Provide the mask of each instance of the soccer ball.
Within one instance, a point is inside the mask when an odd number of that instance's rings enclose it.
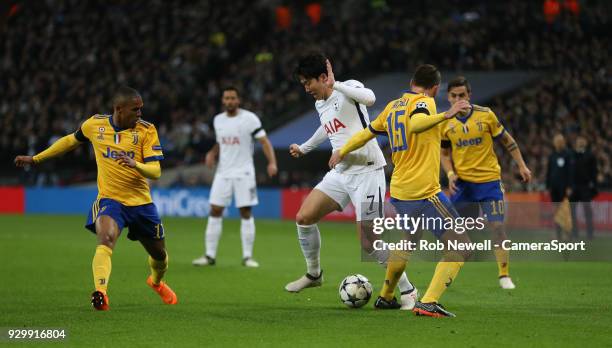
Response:
[[[341,301],[347,306],[351,308],[358,308],[364,306],[368,302],[371,297],[373,289],[371,284],[365,276],[357,274],[347,276],[340,284],[339,291]]]

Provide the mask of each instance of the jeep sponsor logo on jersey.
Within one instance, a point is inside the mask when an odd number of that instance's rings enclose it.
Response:
[[[476,137],[478,138],[462,139],[458,139],[458,141],[454,144],[458,147],[470,146],[475,145],[480,145],[482,142],[482,137]]]

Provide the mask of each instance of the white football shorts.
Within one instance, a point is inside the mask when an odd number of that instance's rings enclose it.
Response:
[[[334,170],[330,170],[315,188],[323,192],[339,204],[343,210],[350,201],[355,206],[356,221],[371,220],[378,217],[384,217],[384,202],[386,190],[386,182],[383,167],[373,171],[359,174],[345,174],[339,173]]]
[[[258,204],[255,176],[251,176],[236,178],[225,178],[217,176],[214,177],[210,193],[209,203],[213,205],[225,207],[230,206],[233,195],[236,207],[238,208],[254,206]]]

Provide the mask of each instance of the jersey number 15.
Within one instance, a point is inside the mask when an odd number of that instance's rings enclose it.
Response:
[[[399,118],[405,114],[405,110],[397,110],[397,111],[390,113],[387,118],[387,123],[390,143],[392,152],[404,151],[408,149],[408,143],[407,145],[405,125]]]

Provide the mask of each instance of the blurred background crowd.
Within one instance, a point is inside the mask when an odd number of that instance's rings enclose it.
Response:
[[[578,134],[586,137],[598,163],[598,187],[612,187],[610,110],[612,106],[610,76],[609,4],[605,1],[550,0],[542,1],[494,1],[458,0],[414,1],[412,5],[400,0],[306,1],[181,1],[180,6],[170,1],[108,1],[48,0],[44,1],[10,1],[3,5],[0,35],[0,184],[64,185],[95,180],[93,153],[84,145],[73,154],[24,174],[10,166],[16,154],[35,154],[66,133],[73,132],[84,119],[96,113],[111,113],[110,97],[117,85],[126,84],[140,90],[145,101],[144,118],[157,126],[166,157],[164,168],[202,163],[206,152],[215,142],[211,128],[212,116],[221,111],[220,92],[225,85],[234,85],[242,91],[243,107],[258,113],[268,133],[313,106],[312,100],[290,76],[298,57],[307,50],[319,49],[331,57],[339,77],[357,77],[361,80],[384,72],[401,71],[412,72],[418,63],[431,63],[448,72],[518,70],[540,72],[540,77],[514,91],[494,97],[488,103],[517,140],[536,179],[528,186],[522,185],[509,155],[499,150],[505,185],[512,190],[544,190],[547,162],[555,132],[565,134],[570,147]],[[278,178],[257,177],[261,185],[311,186],[321,177],[325,166],[308,172],[284,170],[282,161]],[[176,185],[199,185],[204,182],[196,177],[180,178]]]

